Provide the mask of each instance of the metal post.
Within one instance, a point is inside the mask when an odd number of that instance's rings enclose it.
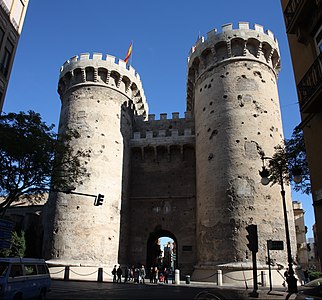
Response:
[[[256,294],[258,289],[257,271],[256,252],[255,251],[252,251],[252,255],[253,269],[253,294]]]
[[[175,269],[175,284],[178,284],[179,286],[180,282],[180,270],[179,269]]]
[[[217,270],[217,284],[218,286],[222,286],[223,282],[222,284],[222,270]]]
[[[298,292],[297,285],[297,280],[294,275],[293,265],[292,261],[291,248],[289,231],[287,213],[285,196],[285,192],[283,182],[283,175],[281,165],[279,168],[280,174],[280,178],[281,192],[283,203],[283,209],[285,225],[286,239],[287,248],[288,264],[288,272],[289,276],[286,279],[288,286],[288,292],[291,293],[296,293]]]
[[[291,252],[290,234],[289,233],[288,221],[286,203],[284,186],[283,179],[283,166],[281,165],[277,162],[275,162],[275,167],[277,167],[279,172],[279,183],[281,186],[281,193],[283,205],[283,212],[285,225],[286,241],[287,248],[288,268],[288,275],[286,279],[286,281],[288,285],[288,292],[291,293],[296,293],[298,292],[297,285],[297,280],[294,275],[293,264],[293,262]],[[268,177],[269,173],[266,169],[265,166],[263,166],[263,170],[259,172],[262,178],[263,179]],[[272,158],[263,156],[262,154],[262,160],[264,165],[264,159],[268,159],[272,160]],[[267,185],[268,181],[266,184],[262,180],[262,184]]]
[[[262,287],[266,287],[267,283],[266,271],[265,273],[265,271],[261,271],[261,277]]]
[[[104,268],[100,267],[98,269],[98,274],[97,281],[99,282],[103,282],[103,269]]]
[[[271,265],[270,252],[271,240],[268,240],[267,243],[268,260],[269,268],[269,281],[270,287],[269,292],[273,291],[272,290],[272,282],[271,269]]]
[[[65,266],[64,279],[65,280],[69,280],[69,275],[70,267],[69,266]]]

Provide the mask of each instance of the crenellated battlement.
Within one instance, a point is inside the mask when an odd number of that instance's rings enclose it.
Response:
[[[164,129],[160,129],[156,132],[151,131],[147,131],[143,133],[141,132],[133,132],[133,140],[145,139],[160,138],[164,138],[168,137],[177,138],[180,136],[184,136],[189,137],[194,136],[192,129],[193,128],[185,128],[182,133],[181,131],[180,133],[179,129],[172,129],[168,130],[168,131]]]
[[[161,113],[159,119],[160,120],[158,120],[155,118],[155,114],[149,114],[148,116],[148,120],[146,121],[152,122],[150,121],[159,121],[166,120],[170,121],[172,120],[177,121],[179,119],[185,119],[187,120],[192,118],[192,115],[190,111],[184,113],[184,118],[180,118],[180,116],[179,112],[173,112],[172,114],[172,118],[168,119],[167,117],[167,113]]]
[[[124,60],[118,59],[114,56],[107,54],[106,53],[104,58],[102,53],[94,53],[93,52],[92,57],[90,53],[81,53],[80,56],[76,55],[71,58],[64,63],[60,70],[61,75],[67,71],[68,71],[69,67],[73,67],[73,63],[82,61],[86,61],[91,60],[94,62],[101,61],[105,61],[110,63],[115,64],[127,71],[140,80],[140,76],[139,75],[132,66],[128,66]]]
[[[276,79],[280,68],[280,54],[277,40],[272,32],[269,30],[264,31],[263,26],[256,24],[251,29],[248,22],[238,22],[238,28],[234,29],[231,22],[222,26],[222,32],[217,32],[216,28],[207,33],[207,37],[202,36],[190,50],[188,58],[187,98],[187,111],[192,110],[193,103],[191,92],[195,83],[201,74],[222,64],[234,61],[255,61],[265,65],[272,70]]]
[[[147,142],[151,143],[176,143],[177,137],[181,142],[188,138],[190,144],[194,139],[194,120],[192,116],[191,112],[185,112],[183,118],[180,118],[179,112],[172,112],[172,118],[168,118],[166,113],[161,113],[159,119],[156,119],[155,114],[149,114],[147,120],[145,121],[139,118],[137,118],[135,127],[133,129],[132,144],[136,145],[141,139],[143,143]]]
[[[163,146],[167,147],[175,145],[179,145],[181,146],[186,145],[190,145],[195,146],[195,137],[194,133],[193,128],[185,128],[181,129],[175,128],[177,129],[173,129],[165,130],[167,129],[162,129],[151,131],[150,130],[144,131],[134,131],[132,138],[130,141],[130,147],[132,148],[153,147],[158,148]]]
[[[254,24],[253,28],[250,27],[248,22],[238,22],[238,28],[234,28],[232,23],[225,24],[221,26],[222,31],[218,32],[216,28],[208,32],[206,37],[202,36],[199,39],[191,48],[188,60],[190,60],[190,56],[195,52],[199,50],[199,48],[206,44],[210,42],[213,43],[219,42],[223,40],[229,40],[233,39],[237,37],[241,37],[244,39],[253,38],[260,39],[269,43],[274,43],[274,48],[278,48],[278,42],[274,35],[272,31],[268,30],[264,31],[264,27],[262,25]]]
[[[196,51],[197,51],[200,46],[201,45],[208,42],[214,38],[219,40],[225,38],[231,39],[233,36],[228,36],[233,32],[234,38],[239,35],[245,37],[245,34],[241,33],[246,31],[253,32],[259,38],[258,32],[260,34],[261,38],[265,37],[273,41],[278,48],[278,42],[274,35],[272,31],[268,30],[264,31],[264,27],[258,24],[254,24],[253,28],[249,27],[249,22],[239,22],[238,27],[234,29],[232,23],[228,23],[221,26],[222,32],[218,32],[216,28],[208,32],[206,37],[202,36],[199,39],[191,48],[190,53],[189,51],[189,56]]]
[[[71,58],[64,63],[60,70],[60,75],[58,87],[58,92],[61,97],[71,88],[77,85],[92,85],[105,86],[116,90],[124,94],[134,103],[137,114],[146,117],[148,113],[148,105],[144,93],[140,76],[139,75],[132,66],[128,66],[124,61],[113,56],[106,54],[104,58],[102,53],[93,53],[92,56],[88,53],[82,53]]]
[[[251,29],[248,22],[238,22],[238,28],[234,29],[232,23],[223,25],[221,33],[214,29],[207,33],[207,37],[202,36],[190,50],[188,58],[188,67],[191,67],[201,63],[206,68],[210,61],[217,64],[229,59],[237,59],[240,57],[259,60],[272,68],[277,74],[280,68],[280,57],[278,43],[273,33],[269,30],[264,31],[263,26],[256,24]]]

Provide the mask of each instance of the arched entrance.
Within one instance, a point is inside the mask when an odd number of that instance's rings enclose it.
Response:
[[[157,267],[163,269],[164,267],[176,269],[178,264],[178,260],[177,251],[178,247],[177,240],[173,233],[169,231],[161,229],[156,229],[154,232],[150,233],[147,243],[147,261],[146,265],[149,270],[152,267]],[[173,241],[173,245],[169,245],[169,248],[166,254],[166,259],[161,258],[161,254],[164,249],[161,249],[161,246],[159,240],[160,237],[170,237]]]

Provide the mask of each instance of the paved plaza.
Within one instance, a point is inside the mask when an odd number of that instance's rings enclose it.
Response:
[[[215,284],[190,282],[192,284],[186,284],[182,281],[180,285],[166,284],[148,284],[122,283],[120,284],[108,282],[98,283],[100,282],[78,281],[74,281],[52,280],[52,289],[47,296],[47,300],[62,299],[135,299],[199,299],[212,299],[216,300],[233,299],[295,299],[295,295],[289,295],[284,291],[280,289],[269,293],[267,288],[258,290],[258,297],[251,295],[252,289],[245,289],[230,287],[217,287]]]

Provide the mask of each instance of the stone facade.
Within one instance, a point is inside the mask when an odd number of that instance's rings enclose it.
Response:
[[[168,236],[174,239],[177,249],[177,266],[183,274],[193,274],[193,278],[200,280],[217,269],[226,269],[225,273],[251,267],[251,257],[247,247],[246,226],[252,224],[258,225],[259,244],[258,261],[259,268],[266,268],[267,239],[285,240],[285,233],[280,186],[265,187],[260,184],[259,170],[262,166],[259,151],[263,150],[267,156],[272,156],[275,147],[283,138],[277,86],[277,77],[280,65],[278,43],[270,31],[264,32],[263,27],[258,25],[250,29],[248,23],[239,23],[236,30],[229,24],[222,26],[222,32],[210,31],[206,39],[202,37],[191,50],[188,60],[187,93],[187,111],[181,119],[178,112],[168,119],[166,114],[161,114],[159,120],[149,113],[139,75],[122,61],[108,55],[103,59],[101,54],[75,56],[64,64],[61,70],[58,90],[62,103],[59,131],[63,132],[67,127],[76,128],[81,134],[81,138],[75,141],[75,149],[90,148],[93,154],[85,163],[91,174],[89,179],[75,188],[78,192],[104,194],[104,205],[97,207],[86,197],[58,193],[50,195],[46,208],[44,247],[44,255],[52,264],[84,265],[88,266],[143,263],[150,266],[153,244],[160,236]],[[295,242],[295,232],[289,188],[286,188],[292,246]],[[277,251],[271,254],[276,261],[286,266],[286,251]]]
[[[302,203],[297,201],[293,201],[292,204],[293,206],[294,218],[296,234],[297,250],[297,261],[301,266],[304,270],[309,268],[309,251],[308,251],[306,235],[307,229],[304,222],[304,216],[305,212],[302,206]]]

